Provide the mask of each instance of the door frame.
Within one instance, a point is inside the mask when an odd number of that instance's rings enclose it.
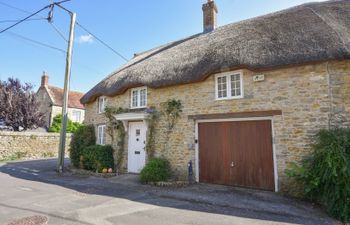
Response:
[[[199,149],[198,124],[201,123],[220,122],[241,121],[251,121],[270,120],[271,122],[272,142],[272,147],[274,175],[274,179],[275,187],[273,191],[278,192],[279,187],[278,186],[278,178],[277,163],[275,147],[275,140],[274,123],[273,117],[251,117],[249,118],[239,118],[219,119],[213,119],[195,120],[195,141],[196,139],[195,146],[195,178],[196,182],[199,182],[199,172],[200,174],[199,167]]]
[[[142,123],[144,129],[145,135],[145,144],[144,144],[146,147],[147,131],[147,125],[144,121],[140,120],[138,121],[128,121],[128,127],[127,136],[128,140],[127,157],[127,169],[128,173],[136,173],[134,172],[130,172],[129,168],[130,152],[130,140],[131,142],[130,135],[131,130],[130,128],[133,124],[134,123]],[[144,165],[142,166],[145,166],[147,161],[147,154],[145,150],[144,157]]]

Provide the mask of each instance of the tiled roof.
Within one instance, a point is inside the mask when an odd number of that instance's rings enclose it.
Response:
[[[54,105],[63,107],[63,89],[61,88],[56,87],[52,86],[48,86],[47,89],[48,92],[52,99]],[[70,108],[85,109],[84,105],[80,103],[80,100],[84,94],[85,93],[82,93],[74,91],[70,91],[69,94],[69,98],[68,107]]]

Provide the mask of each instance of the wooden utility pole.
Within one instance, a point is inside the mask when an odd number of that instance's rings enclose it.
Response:
[[[63,173],[64,165],[65,150],[66,140],[66,132],[68,116],[68,103],[70,84],[71,67],[72,57],[72,53],[74,37],[74,33],[76,20],[76,13],[75,13],[68,11],[70,15],[71,19],[69,37],[68,41],[68,45],[66,59],[65,79],[64,86],[63,102],[62,113],[62,120],[59,145],[58,158],[57,170],[59,173]],[[62,8],[60,5],[56,5],[58,6]]]

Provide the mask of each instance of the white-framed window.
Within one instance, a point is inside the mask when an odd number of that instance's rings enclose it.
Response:
[[[97,135],[97,144],[101,145],[105,145],[106,143],[106,125],[98,125],[97,130],[98,130]]]
[[[147,105],[147,87],[142,87],[140,88],[135,88],[131,89],[131,108],[145,108]]]
[[[75,110],[73,110],[72,113],[72,121],[75,122],[81,122],[81,111]]]
[[[105,112],[106,104],[106,100],[107,100],[105,96],[102,96],[98,98],[98,113],[102,113]]]
[[[243,77],[242,72],[226,72],[228,73],[217,74],[215,77],[215,86],[216,98],[217,100],[234,99],[243,98]]]

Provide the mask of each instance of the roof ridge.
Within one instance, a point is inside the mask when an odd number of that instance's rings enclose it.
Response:
[[[61,89],[63,92],[64,89],[60,87],[50,85],[46,87],[51,88]],[[77,91],[73,90],[69,90],[69,92],[79,93],[80,94],[84,94],[84,92]]]

